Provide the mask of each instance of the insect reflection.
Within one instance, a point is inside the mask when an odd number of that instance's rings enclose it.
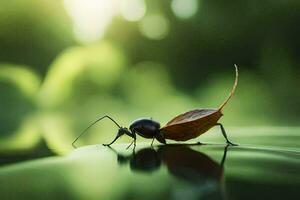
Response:
[[[137,172],[151,173],[159,169],[163,165],[167,166],[168,171],[171,175],[184,182],[181,186],[174,189],[176,194],[181,194],[188,195],[183,198],[193,199],[209,195],[211,197],[215,197],[219,199],[225,198],[224,181],[223,175],[224,173],[224,165],[226,158],[227,150],[229,145],[225,146],[223,155],[220,163],[216,162],[207,155],[203,153],[189,148],[193,145],[163,145],[156,150],[153,148],[144,148],[127,156],[120,154],[110,147],[117,155],[118,163],[121,165],[129,163],[131,170]],[[192,194],[194,197],[187,197]]]

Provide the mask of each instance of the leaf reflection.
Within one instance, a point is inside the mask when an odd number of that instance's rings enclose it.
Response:
[[[207,155],[202,152],[197,151],[190,148],[193,145],[185,145],[168,145],[160,146],[157,150],[153,148],[144,148],[126,156],[119,153],[111,148],[117,155],[118,162],[120,165],[129,164],[131,170],[134,172],[152,173],[157,170],[162,166],[166,166],[167,170],[172,176],[181,181],[182,185],[178,189],[175,199],[183,195],[186,197],[193,199],[209,195],[210,198],[226,199],[223,174],[224,174],[224,165],[228,148],[228,145],[224,147],[224,150],[222,158],[219,163],[215,161]]]

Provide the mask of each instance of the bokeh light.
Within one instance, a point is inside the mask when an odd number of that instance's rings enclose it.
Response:
[[[120,3],[120,11],[122,15],[126,20],[131,21],[137,21],[141,20],[144,16],[146,12],[146,5],[144,0],[121,0]]]
[[[84,42],[92,42],[96,41],[101,38],[104,34],[107,27],[110,23],[113,17],[116,13],[117,9],[115,1],[109,0],[65,0],[65,5],[66,9],[73,20],[74,24],[74,28],[75,34],[79,41]]]
[[[148,14],[150,15],[146,15],[143,20],[139,23],[139,27],[140,31],[143,35],[149,39],[158,40],[160,40],[166,37],[170,30],[170,26],[169,22],[167,18],[160,14]]]
[[[201,1],[195,0],[172,0],[171,5],[172,10],[177,17],[182,19],[186,19],[191,17],[195,15],[197,12],[199,5],[198,5],[200,1],[201,4]]]

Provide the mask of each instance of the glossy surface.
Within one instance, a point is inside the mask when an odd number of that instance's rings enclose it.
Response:
[[[300,175],[300,157],[298,128],[291,131],[287,131],[280,134],[285,141],[280,140],[278,135],[265,131],[265,137],[278,146],[265,145],[261,137],[257,137],[256,145],[249,145],[254,141],[249,140],[248,145],[233,146],[226,147],[222,144],[216,144],[198,145],[194,144],[186,145],[161,145],[150,148],[149,143],[138,143],[135,153],[130,149],[126,150],[127,144],[121,145],[113,145],[113,149],[97,145],[86,146],[77,149],[65,156],[50,157],[0,166],[0,189],[1,199],[299,199]],[[246,133],[240,142],[248,138]],[[240,140],[235,136],[234,141]]]

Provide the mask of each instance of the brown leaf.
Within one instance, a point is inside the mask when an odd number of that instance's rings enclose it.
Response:
[[[217,124],[218,120],[223,116],[222,111],[224,107],[232,97],[234,95],[238,82],[238,70],[237,65],[233,65],[235,66],[235,81],[233,85],[232,89],[230,93],[223,103],[220,105],[218,109],[199,109],[193,110],[177,116],[170,121],[163,127],[160,129],[165,139],[169,139],[179,141],[184,141],[195,138],[204,133]]]
[[[217,122],[222,116],[223,115],[220,110],[216,109],[196,109],[177,116],[166,124],[167,125],[161,128],[161,132],[164,134],[164,138],[179,141],[184,141],[195,138],[204,133],[214,126],[215,126]]]

